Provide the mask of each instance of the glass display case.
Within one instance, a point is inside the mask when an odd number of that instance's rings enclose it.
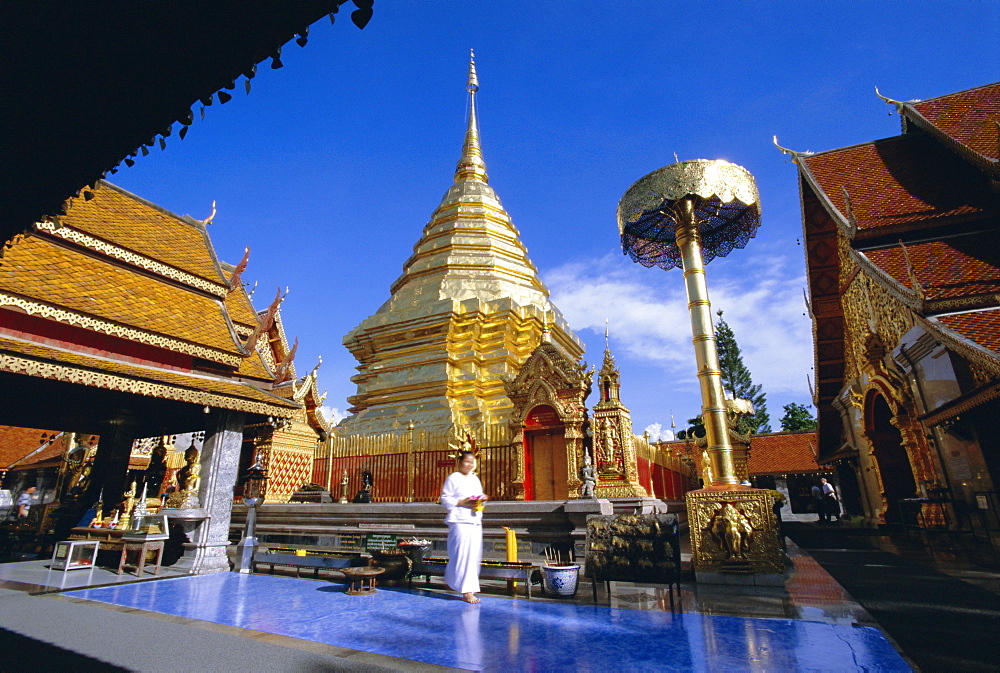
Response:
[[[75,569],[93,568],[100,543],[98,540],[67,540],[56,543],[51,564],[51,569],[65,571]]]
[[[130,522],[128,528],[123,532],[122,541],[166,540],[169,536],[167,521],[167,515],[159,512],[154,513],[150,512],[140,516],[134,516]]]

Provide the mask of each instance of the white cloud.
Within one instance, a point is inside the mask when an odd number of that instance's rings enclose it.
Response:
[[[335,407],[325,405],[319,408],[324,417],[330,421],[331,425],[336,425],[341,421],[351,415]]]
[[[695,380],[690,321],[682,272],[642,267],[609,255],[599,259],[566,264],[544,275],[555,305],[559,307],[574,330],[603,334],[606,317],[609,321],[612,346],[616,354],[656,367],[675,386],[690,386]],[[722,309],[740,347],[743,358],[756,383],[763,385],[764,392],[779,398],[800,396],[807,390],[806,375],[811,373],[813,354],[811,325],[803,302],[804,273],[793,257],[761,245],[755,253],[745,250],[729,259],[719,259],[706,267],[713,314]]]
[[[648,433],[650,442],[665,441],[671,441],[675,439],[673,432],[662,427],[662,424],[657,422],[647,426],[644,430],[644,434]]]

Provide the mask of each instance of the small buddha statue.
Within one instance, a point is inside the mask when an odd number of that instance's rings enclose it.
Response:
[[[184,453],[186,464],[177,473],[178,490],[167,498],[167,507],[179,509],[196,509],[200,507],[198,496],[200,485],[200,474],[199,451],[192,445]]]

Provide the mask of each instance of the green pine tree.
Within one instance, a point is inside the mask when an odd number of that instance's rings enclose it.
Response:
[[[723,311],[718,311],[719,319],[715,327],[722,380],[724,389],[732,398],[749,400],[753,404],[755,411],[754,415],[741,418],[735,429],[740,433],[746,435],[770,432],[769,417],[766,407],[766,396],[762,391],[762,385],[754,385],[750,372],[744,364],[739,346],[732,330],[722,317]]]
[[[817,428],[817,421],[808,407],[804,405],[798,404],[794,402],[783,406],[784,414],[780,421],[781,425],[783,431],[791,431],[812,430]]]

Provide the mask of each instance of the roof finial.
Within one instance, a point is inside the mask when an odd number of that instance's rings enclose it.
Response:
[[[895,106],[896,110],[901,114],[906,103],[901,101],[896,100],[882,95],[876,85],[875,90],[876,95],[886,103]]]
[[[474,50],[470,49],[470,63],[469,74],[467,83],[467,87],[466,87],[470,94],[475,94],[479,89],[477,76],[475,68],[474,55]]]
[[[606,344],[606,350],[609,350],[609,320],[606,316],[605,338]]]
[[[475,96],[479,89],[478,81],[474,59],[474,52],[470,49],[470,56],[469,73],[466,88],[470,95],[469,114],[468,123],[462,155],[457,167],[455,175],[455,182],[472,179],[488,183],[485,163],[483,159],[479,141],[477,117],[476,113]]]

